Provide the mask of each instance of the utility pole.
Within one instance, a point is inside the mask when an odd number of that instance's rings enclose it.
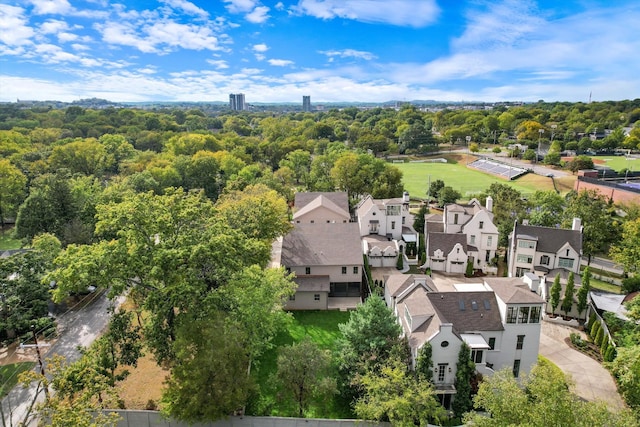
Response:
[[[50,345],[48,344],[38,344],[36,331],[35,330],[35,326],[32,326],[31,328],[34,344],[30,345],[21,344],[20,347],[23,348],[30,348],[35,347],[38,360],[38,364],[40,369],[40,373],[43,377],[45,374],[45,370],[44,365],[40,351],[39,347],[41,346],[45,347]],[[46,400],[48,401],[50,396],[49,395],[48,387],[43,383]]]

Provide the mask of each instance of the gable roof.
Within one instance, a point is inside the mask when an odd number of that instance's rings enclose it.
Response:
[[[544,303],[543,299],[529,288],[522,280],[522,278],[509,278],[485,277],[484,281],[503,302],[507,304],[516,304],[521,303],[525,304],[538,303]]]
[[[295,224],[293,229],[283,237],[281,256],[281,264],[289,267],[300,266],[328,266],[363,265],[363,254],[358,223],[321,223],[319,224]]]
[[[449,254],[452,251],[456,244],[461,244],[465,253],[469,249],[467,248],[466,235],[459,233],[453,233],[429,232],[427,236],[427,244],[429,252],[426,256],[432,256],[436,250],[441,249],[445,254]]]
[[[431,277],[425,275],[403,274],[392,274],[386,278],[385,285],[390,296],[395,297],[399,296],[414,284],[418,280],[425,281],[427,288],[434,290],[436,287]]]
[[[322,196],[332,202],[344,211],[349,212],[348,194],[345,192],[301,192],[295,194],[294,201],[294,205],[297,210],[299,210],[305,207],[309,203],[316,199],[317,197]]]
[[[293,214],[293,220],[312,211],[321,207],[322,207],[331,211],[338,215],[343,217],[348,220],[350,217],[348,210],[345,210],[339,206],[337,204],[324,194],[320,194],[319,196],[305,204]]]
[[[513,233],[516,239],[521,238],[538,241],[537,248],[537,252],[557,253],[565,243],[569,243],[570,246],[580,253],[582,250],[582,233],[578,230],[526,225],[521,225],[516,223],[514,227]]]

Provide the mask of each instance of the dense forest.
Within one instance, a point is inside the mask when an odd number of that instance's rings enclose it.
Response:
[[[244,373],[268,348],[283,319],[282,301],[294,291],[293,283],[284,270],[266,269],[272,240],[289,230],[289,207],[296,191],[346,191],[353,203],[366,193],[378,198],[398,197],[403,193],[402,174],[384,156],[429,154],[440,147],[470,144],[504,146],[517,142],[532,148],[545,143],[552,154],[569,149],[578,153],[640,150],[640,98],[632,101],[581,103],[540,103],[479,109],[458,108],[424,112],[409,103],[397,109],[351,107],[311,113],[227,112],[211,115],[196,109],[141,110],[130,108],[23,108],[18,104],[0,105],[0,216],[3,232],[10,233],[32,250],[2,265],[4,294],[37,302],[26,312],[3,310],[1,339],[10,340],[28,331],[35,318],[47,328],[46,299],[52,285],[55,302],[94,285],[114,295],[129,294],[136,315],[115,317],[110,330],[86,356],[85,366],[58,369],[79,382],[57,392],[61,411],[63,399],[80,399],[81,390],[100,398],[92,403],[101,407],[123,374],[119,367],[133,365],[142,350],[133,344],[143,335],[146,348],[171,372],[163,402],[170,415],[191,421],[214,419],[233,413],[255,393],[255,384]],[[629,272],[638,264],[634,247],[640,228],[638,209],[629,209],[625,219],[619,218],[610,202],[594,193],[571,194],[566,200],[554,194],[537,194],[528,202],[505,183],[486,190],[496,201],[496,218],[503,237],[514,219],[529,218],[536,225],[560,224],[580,215],[585,224],[585,254],[607,253],[612,246]],[[396,330],[384,332],[395,339],[383,354],[403,351]],[[18,270],[20,287],[5,279]],[[350,375],[362,368],[351,360]],[[344,354],[359,358],[358,348]],[[362,393],[363,383],[350,393]]]

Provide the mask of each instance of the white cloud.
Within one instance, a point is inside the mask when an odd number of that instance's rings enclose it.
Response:
[[[68,0],[30,0],[30,2],[34,7],[34,13],[38,15],[49,14],[57,14],[64,15],[74,11]]]
[[[257,61],[262,61],[266,59],[266,56],[263,54],[257,54],[257,53],[254,55]]]
[[[309,15],[321,19],[331,19],[338,18],[354,20],[363,22],[389,24],[398,26],[423,27],[435,22],[439,15],[440,10],[434,0],[310,0],[299,0],[298,4],[290,8],[297,14]]]
[[[59,32],[64,31],[69,29],[67,22],[58,20],[50,20],[43,22],[40,26],[39,31],[44,34],[55,34]]]
[[[285,5],[280,1],[273,7],[277,10],[281,11],[285,9]]]
[[[75,43],[70,46],[75,50],[80,51],[86,51],[90,50],[90,47],[86,45],[77,43]]]
[[[268,20],[269,16],[268,13],[271,8],[264,6],[257,7],[251,12],[245,15],[246,20],[252,23],[262,23]]]
[[[269,48],[266,44],[262,43],[261,44],[257,44],[253,45],[252,49],[256,52],[266,52]]]
[[[290,60],[276,59],[270,59],[269,58],[268,63],[273,66],[283,67],[292,65],[294,62]]]
[[[186,0],[159,0],[162,2],[175,9],[178,9],[190,15],[195,16],[199,16],[205,18],[209,16],[208,12],[192,3]]]
[[[31,39],[34,35],[34,30],[28,25],[28,21],[24,15],[24,9],[13,6],[0,4],[0,42],[9,46],[20,46],[32,43]]]
[[[206,62],[212,65],[217,69],[225,69],[229,68],[227,61],[221,60],[216,60],[210,59],[206,61]]]
[[[346,49],[342,50],[318,51],[323,54],[330,58],[335,57],[347,58],[350,57],[362,59],[367,60],[371,60],[377,58],[377,56],[369,52],[350,49]]]
[[[227,3],[226,8],[231,13],[247,13],[253,10],[259,2],[256,0],[224,0],[225,3]]]

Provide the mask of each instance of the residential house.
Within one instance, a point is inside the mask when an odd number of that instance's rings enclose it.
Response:
[[[425,243],[427,251],[427,264],[432,270],[450,273],[464,273],[468,261],[473,262],[473,268],[495,273],[495,269],[491,265],[496,255],[499,234],[497,228],[493,223],[493,199],[489,196],[486,200],[486,206],[482,206],[477,199],[472,199],[468,204],[449,204],[445,206],[442,215],[436,214],[428,215],[425,219]],[[453,245],[459,243],[461,246],[455,247],[456,255],[464,253],[466,258],[456,257],[456,262],[448,263]]]
[[[409,194],[405,192],[402,198],[384,199],[375,199],[369,195],[365,196],[356,207],[357,218],[360,234],[364,241],[363,248],[364,253],[369,257],[369,261],[372,266],[389,266],[392,255],[407,254],[406,248],[410,247],[415,254],[410,262],[417,262],[418,246],[418,234],[413,227],[412,222],[413,218],[409,211]],[[390,246],[387,242],[393,242]],[[389,259],[378,259],[385,257]]]
[[[555,277],[556,270],[564,270],[578,274],[580,270],[580,262],[582,254],[582,227],[580,218],[574,218],[571,230],[522,224],[515,222],[513,232],[509,235],[508,264],[508,277],[521,277],[527,272],[532,272],[539,276]]]
[[[347,193],[298,193],[295,197],[293,219],[293,229],[286,235],[274,242],[272,253],[272,266],[283,266],[289,271],[295,274],[294,280],[297,285],[296,293],[287,302],[284,308],[292,310],[305,310],[309,309],[324,310],[331,308],[337,298],[348,297],[354,300],[353,306],[360,302],[362,293],[363,261],[362,248],[358,224],[350,221]]]
[[[449,408],[456,392],[454,384],[459,352],[463,343],[468,345],[478,373],[491,376],[496,370],[509,367],[517,378],[522,372],[529,372],[537,360],[540,339],[541,315],[544,302],[522,279],[510,278],[486,278],[480,283],[454,285],[453,290],[439,291],[429,276],[392,275],[385,282],[385,300],[394,313],[408,340],[414,365],[420,349],[428,342],[432,348],[433,378],[437,394],[444,407]]]

